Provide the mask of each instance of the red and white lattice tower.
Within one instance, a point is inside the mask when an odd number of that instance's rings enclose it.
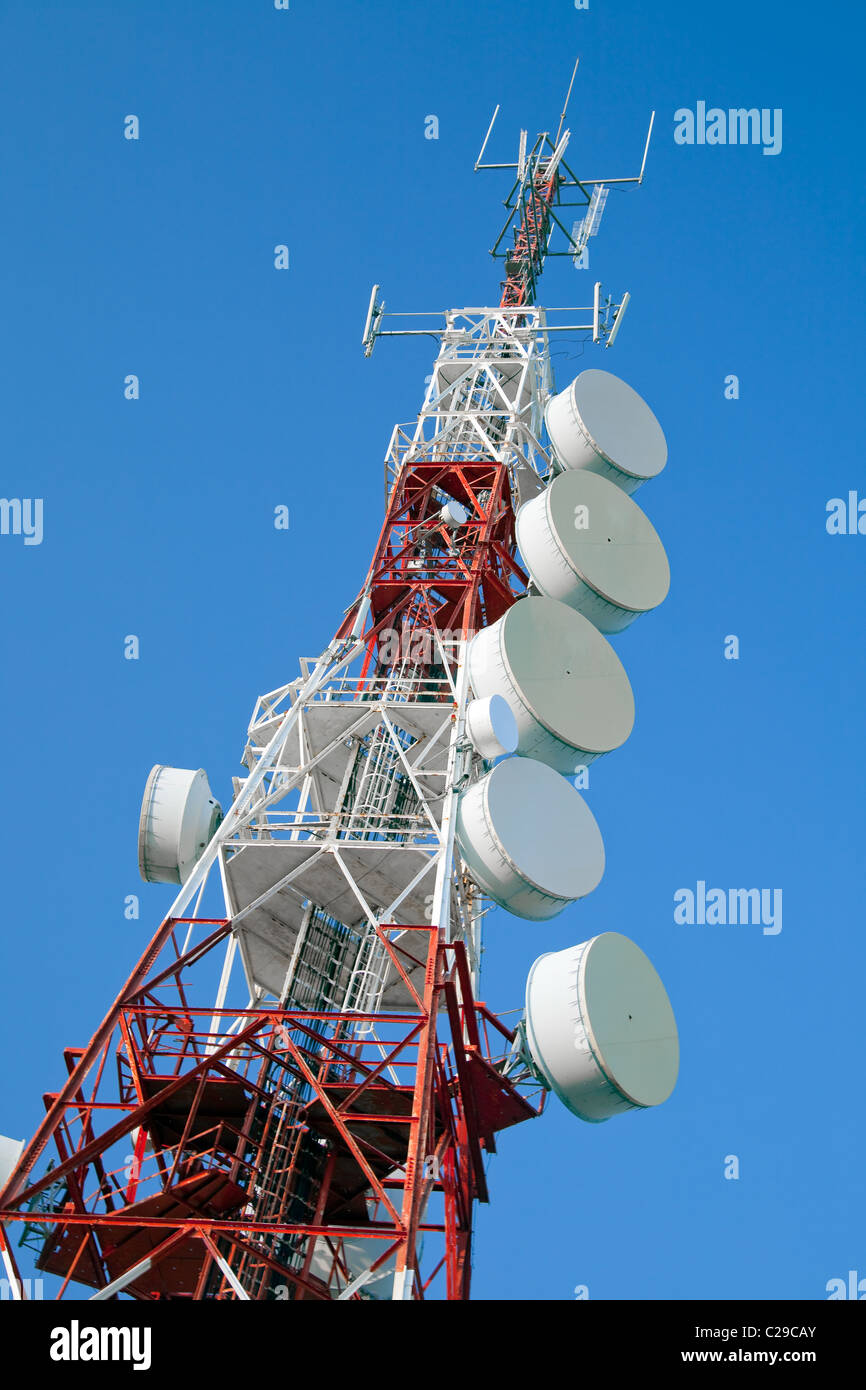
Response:
[[[564,206],[580,206],[585,214],[558,254],[579,256],[596,227],[603,182],[578,180],[564,160],[568,132],[521,145],[515,173],[509,213],[499,306],[447,311],[424,404],[413,427],[396,426],[386,458],[387,510],[367,576],[325,651],[255,705],[233,801],[222,822],[203,775],[154,769],[141,815],[140,856],[145,877],[180,882],[180,892],[87,1046],[65,1049],[66,1080],[45,1097],[46,1117],[19,1157],[0,1196],[5,1272],[17,1278],[16,1233],[62,1297],[165,1299],[468,1298],[474,1204],[488,1199],[484,1164],[501,1130],[537,1115],[546,1089],[517,1034],[487,1009],[478,995],[481,918],[490,905],[454,845],[460,793],[484,775],[497,748],[493,721],[471,730],[468,642],[526,594],[528,577],[515,555],[515,513],[552,475],[542,416],[553,389],[548,343],[556,330],[610,344],[626,301],[602,303],[599,286],[581,321],[569,310],[554,323],[535,302],[536,284]],[[368,355],[388,319],[374,291],[363,339]]]

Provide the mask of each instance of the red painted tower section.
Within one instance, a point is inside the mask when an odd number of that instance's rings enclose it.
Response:
[[[373,1270],[408,1271],[405,1296],[423,1299],[442,1270],[447,1299],[468,1298],[473,1205],[488,1198],[483,1164],[498,1132],[538,1113],[502,1072],[515,1035],[474,996],[465,948],[433,927],[400,922],[379,930],[382,944],[405,983],[410,1007],[383,1014],[266,1007],[213,1010],[203,979],[211,955],[232,932],[230,920],[211,920],[203,941],[184,941],[192,918],[167,919],[159,928],[87,1046],[65,1050],[66,1080],[44,1098],[46,1115],[0,1196],[7,1266],[15,1269],[15,1236],[35,1250],[37,1268],[59,1277],[58,1296],[81,1297],[81,1286],[104,1297],[148,1299],[320,1298],[366,1298],[369,1282],[352,1278],[353,1243],[377,1242]],[[421,458],[417,449],[399,469],[364,589],[371,603],[364,674],[414,660],[419,681],[437,666],[435,634],[464,639],[497,619],[525,589],[526,577],[515,560],[514,509],[507,467],[493,458]],[[558,175],[530,183],[506,268],[501,307],[528,305],[543,263]],[[442,1255],[422,1284],[417,1257],[420,1242],[440,1241]],[[443,493],[463,506],[467,519],[457,535],[441,518]],[[358,608],[356,602],[336,635],[350,635]],[[428,1216],[433,1195],[440,1197],[441,1219]]]

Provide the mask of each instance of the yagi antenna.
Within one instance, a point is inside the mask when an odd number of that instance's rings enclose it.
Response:
[[[607,200],[609,189],[601,184],[594,188],[590,201],[585,223],[585,233],[586,237],[596,235],[599,229],[602,216]]]
[[[586,247],[589,237],[597,235],[608,196],[609,190],[605,185],[596,185],[593,190],[587,212],[582,221],[575,223],[572,232],[572,242],[575,248],[573,256],[575,264]]]

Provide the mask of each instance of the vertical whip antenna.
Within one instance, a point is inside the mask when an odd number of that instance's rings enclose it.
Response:
[[[580,60],[578,55],[576,60],[567,92],[557,131],[556,139],[553,144],[558,144],[573,86]]]

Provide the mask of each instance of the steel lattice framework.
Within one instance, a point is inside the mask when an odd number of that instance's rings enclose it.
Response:
[[[89,1286],[93,1297],[268,1299],[422,1298],[443,1286],[447,1299],[468,1298],[473,1204],[487,1199],[485,1164],[498,1132],[540,1112],[542,1090],[522,1061],[518,1038],[478,1000],[481,919],[488,908],[454,851],[454,814],[460,790],[484,768],[466,736],[467,642],[525,592],[527,579],[515,556],[514,517],[518,504],[538,491],[550,467],[541,422],[551,389],[548,317],[532,302],[565,187],[588,206],[592,184],[575,180],[562,159],[563,140],[540,136],[529,155],[523,138],[511,211],[515,229],[499,306],[447,312],[426,397],[414,425],[396,426],[386,455],[386,516],[365,582],[321,657],[301,661],[301,676],[256,702],[231,808],[86,1049],[66,1049],[67,1080],[45,1099],[46,1115],[0,1196],[1,1241],[8,1274],[17,1277],[12,1229],[37,1251],[37,1267],[59,1277],[58,1297]],[[600,340],[612,330],[596,289],[591,322],[557,325]],[[385,333],[374,289],[364,345]],[[459,504],[464,520],[447,519],[446,504]],[[216,891],[223,911],[202,916]]]

